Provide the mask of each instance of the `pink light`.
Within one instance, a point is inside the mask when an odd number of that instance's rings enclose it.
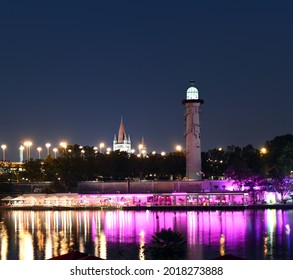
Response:
[[[187,192],[174,192],[170,195],[176,195],[174,196],[179,195],[187,195]]]

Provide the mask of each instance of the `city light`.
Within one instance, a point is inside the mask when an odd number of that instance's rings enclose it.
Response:
[[[54,156],[55,160],[56,159],[57,151],[59,150],[57,148],[53,148]]]
[[[100,151],[100,153],[102,153],[105,146],[105,143],[101,142],[99,145]]]
[[[30,141],[26,141],[25,140],[24,145],[26,148],[27,161],[28,160],[30,160],[30,147],[32,146],[32,142]]]
[[[65,149],[67,148],[67,142],[61,141],[63,142],[60,142],[59,146],[60,144],[60,148],[61,147]]]
[[[178,152],[182,152],[182,146],[180,145],[176,145],[176,151]]]
[[[38,154],[38,158],[40,161],[41,158],[41,154],[42,148],[40,147],[37,148]]]
[[[6,159],[5,150],[6,152],[7,145],[3,144],[2,146],[1,144],[1,148],[3,152],[2,162],[3,161],[7,160]]]
[[[268,153],[267,149],[264,147],[263,146],[260,150],[260,153],[263,155]]]
[[[25,148],[23,148],[25,147],[21,145],[19,148],[19,153],[20,153],[19,157],[20,155],[20,160],[18,161],[23,162],[23,152]]]
[[[51,145],[50,143],[46,143],[45,145],[47,149],[47,155],[51,154],[50,153],[50,149]]]

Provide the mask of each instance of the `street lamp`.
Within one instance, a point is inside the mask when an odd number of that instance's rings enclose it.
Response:
[[[19,153],[20,151],[19,157],[20,155],[20,160],[18,161],[23,162],[23,154],[24,146],[21,145],[19,148]]]
[[[5,155],[5,151],[7,147],[4,143],[2,146],[1,144],[1,147],[3,151],[3,156],[2,160],[5,161],[6,160]]]
[[[56,155],[58,150],[57,148],[53,148],[54,156],[55,160],[56,159]]]
[[[47,155],[51,154],[50,153],[50,149],[51,145],[50,143],[46,143],[45,145],[47,149]]]
[[[105,145],[102,141],[99,145],[100,151],[101,154],[103,150],[103,149],[105,146]]]
[[[32,142],[30,141],[26,141],[25,140],[24,145],[27,149],[27,160],[30,160],[30,147],[32,146]]]
[[[37,148],[38,154],[38,158],[40,161],[41,158],[41,154],[42,148],[40,147]]]
[[[65,142],[60,142],[60,146],[65,149],[67,148],[67,143]]]
[[[180,145],[176,145],[176,151],[178,152],[182,152],[182,146]]]

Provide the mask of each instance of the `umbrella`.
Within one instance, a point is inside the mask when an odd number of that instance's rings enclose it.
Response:
[[[47,259],[50,260],[96,260],[101,259],[95,256],[92,256],[82,252],[75,250],[74,250],[64,254],[54,257]]]

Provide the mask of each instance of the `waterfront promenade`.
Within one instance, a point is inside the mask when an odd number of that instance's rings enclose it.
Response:
[[[1,209],[22,210],[102,210],[148,210],[185,210],[234,210],[257,209],[293,209],[292,199],[286,203],[276,202],[272,203],[262,202],[253,203],[247,192],[219,192],[217,193],[164,193],[160,194],[156,193],[150,194],[91,194],[66,193],[44,194],[25,194],[14,197],[8,196],[1,199]]]
[[[107,206],[50,206],[19,206],[15,207],[7,205],[1,205],[0,210],[20,210],[43,211],[53,211],[76,210],[117,210],[140,211],[146,210],[161,211],[193,211],[191,210],[198,211],[227,211],[232,210],[230,211],[253,209],[257,210],[262,209],[279,209],[288,210],[293,209],[293,203],[281,204],[280,202],[275,204],[266,204],[250,205],[244,206],[246,205],[216,206],[147,206],[149,207],[143,206],[123,206],[119,207]]]

